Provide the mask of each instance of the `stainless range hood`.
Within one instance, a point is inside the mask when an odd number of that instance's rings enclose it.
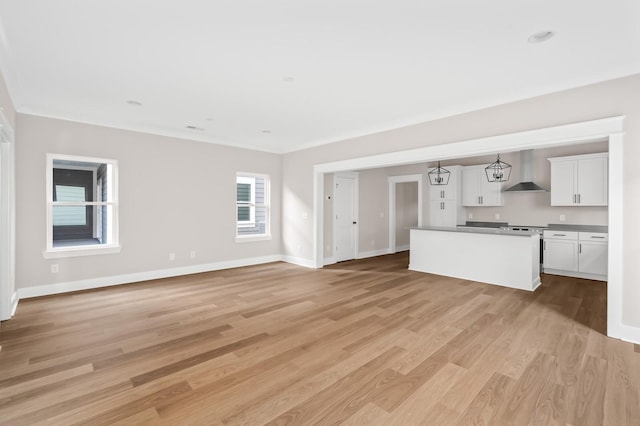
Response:
[[[520,151],[520,170],[521,182],[505,190],[504,192],[547,192],[546,189],[539,186],[533,182],[533,150],[529,149]]]

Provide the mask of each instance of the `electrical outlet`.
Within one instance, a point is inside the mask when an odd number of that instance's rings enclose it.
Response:
[[[496,220],[499,220],[500,218],[500,213],[495,213],[494,217],[495,217]]]
[[[307,220],[308,218],[308,214],[306,211],[302,213],[302,218],[303,220]]]
[[[190,253],[190,258],[192,259],[196,258],[196,252],[195,250],[191,250]]]
[[[562,215],[559,215],[559,219],[562,223],[563,222],[566,220],[566,216],[564,214],[560,214]]]
[[[385,216],[384,212],[380,212],[380,218],[384,218]]]
[[[473,219],[473,213],[468,213],[468,219]]]
[[[174,261],[175,259],[175,253],[169,253],[169,259],[170,261]]]
[[[53,273],[55,274],[59,272],[59,265],[57,264],[52,264],[51,267],[51,273]]]
[[[375,240],[372,239],[371,242],[371,246],[375,246]]]

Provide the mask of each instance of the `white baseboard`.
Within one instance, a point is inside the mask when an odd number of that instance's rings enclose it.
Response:
[[[14,292],[11,299],[10,316],[11,317],[13,317],[15,314],[18,305],[19,299],[17,291],[14,291]]]
[[[635,327],[624,324],[620,324],[617,328],[616,332],[614,334],[610,334],[610,337],[621,339],[621,340],[636,344],[640,344],[640,328]]]
[[[337,262],[334,256],[330,257],[328,257],[324,258],[323,263],[324,266],[332,265],[333,264],[337,263]]]
[[[572,277],[592,280],[603,281],[607,281],[608,278],[607,275],[603,275],[586,273],[567,271],[551,269],[546,268],[541,272],[547,274]]]
[[[394,251],[399,252],[406,251],[410,249],[410,245],[408,244],[404,245],[396,246],[396,250]]]
[[[21,288],[17,290],[17,297],[16,301],[22,299],[97,288],[143,281],[213,271],[280,261],[284,260],[282,255],[273,255],[268,256],[242,259],[181,267],[136,273],[96,278],[67,282],[42,285],[38,286]]]
[[[285,262],[304,267],[309,268],[315,269],[315,265],[313,261],[310,259],[303,258],[286,255],[282,255],[280,259],[281,260]]]
[[[390,253],[390,250],[387,248],[383,248],[385,249],[381,249],[370,251],[364,252],[360,252],[357,254],[356,259],[361,259],[378,256],[385,255]]]

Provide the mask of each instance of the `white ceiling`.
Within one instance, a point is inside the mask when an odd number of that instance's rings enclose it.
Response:
[[[339,0],[307,1],[299,0],[0,0],[0,64],[17,111],[274,152],[285,152],[411,124],[640,72],[640,1],[636,0]],[[526,38],[540,30],[553,30],[556,35],[545,43],[530,44]],[[143,106],[131,106],[126,101],[139,101]]]

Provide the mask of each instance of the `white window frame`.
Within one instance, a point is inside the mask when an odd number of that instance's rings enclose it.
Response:
[[[55,258],[105,254],[120,252],[118,220],[118,160],[51,153],[47,153],[46,158],[46,248],[43,252],[44,258]],[[53,207],[56,205],[104,206],[110,206],[112,216],[108,232],[108,243],[104,244],[71,246],[53,247]],[[73,203],[53,201],[53,179],[54,161],[68,161],[82,163],[90,163],[107,164],[111,165],[110,194],[110,201],[99,201]],[[94,183],[96,178],[97,169],[80,165],[70,165],[69,169],[92,170],[94,174]],[[94,209],[94,224],[98,217],[98,209]],[[93,184],[94,198],[96,201],[95,194],[96,188]]]
[[[235,236],[236,242],[249,242],[271,240],[270,225],[271,220],[270,201],[270,188],[271,184],[270,175],[246,172],[237,172],[234,187],[236,191],[234,191],[235,203],[235,210],[234,214],[236,227]],[[239,204],[237,198],[237,183],[251,183],[251,203],[248,204],[251,208],[251,221],[237,221],[237,213]],[[254,226],[255,222],[255,211],[256,207],[264,207],[266,214],[265,232],[261,234],[238,235],[238,229],[244,227]],[[265,185],[265,200],[264,204],[257,204],[255,201],[255,178],[260,178],[264,179]],[[246,182],[242,181],[246,178]]]

